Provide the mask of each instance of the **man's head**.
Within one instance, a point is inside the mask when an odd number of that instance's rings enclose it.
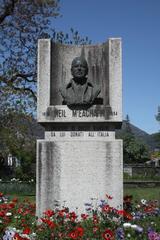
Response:
[[[81,79],[85,78],[85,77],[88,73],[88,65],[86,60],[84,60],[86,59],[81,57],[77,57],[73,59],[71,67],[71,72],[74,78],[77,79]]]

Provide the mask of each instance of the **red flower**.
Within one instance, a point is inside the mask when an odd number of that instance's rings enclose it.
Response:
[[[106,196],[109,200],[113,199],[113,197],[109,195],[106,194]]]
[[[49,209],[45,211],[44,214],[45,215],[49,217],[52,217],[54,215],[54,211],[53,211],[50,209]]]
[[[125,216],[124,217],[128,220],[132,220],[133,218],[133,216],[129,213],[126,212]]]
[[[65,214],[68,213],[68,209],[66,208],[61,210],[57,213],[59,217],[64,217]]]
[[[30,228],[26,228],[23,230],[23,234],[27,234],[27,235],[31,233],[31,229]]]
[[[70,214],[69,212],[66,216],[66,218],[68,218],[73,222],[76,220],[77,216],[75,213],[76,212],[71,212]]]
[[[82,237],[84,234],[84,229],[81,227],[77,227],[76,230],[78,234],[78,236]]]
[[[102,208],[102,211],[108,213],[111,209],[112,208],[108,205],[104,205]]]
[[[104,233],[103,231],[102,237],[106,240],[114,240],[114,236],[113,232],[109,229],[106,229]]]
[[[98,231],[98,227],[96,226],[94,226],[93,229],[93,233],[96,233]]]
[[[68,236],[69,238],[73,239],[77,239],[79,236],[77,231],[73,231],[69,233]]]
[[[5,211],[3,210],[1,211],[0,212],[0,217],[4,217],[5,215]]]
[[[22,237],[17,233],[15,233],[13,240],[28,240],[28,238]]]
[[[81,218],[84,220],[88,218],[88,215],[86,214],[81,214]]]
[[[132,220],[133,218],[133,216],[129,213],[124,210],[117,210],[117,214],[124,216],[127,220]]]
[[[124,203],[131,203],[133,196],[131,195],[128,195],[124,196]]]
[[[18,202],[18,198],[14,198],[13,197],[12,202],[17,203]]]
[[[94,224],[98,224],[99,220],[97,216],[98,215],[93,215],[93,222]]]
[[[4,196],[3,195],[2,191],[1,193],[0,191],[0,197]]]
[[[42,221],[48,225],[50,229],[52,229],[56,227],[56,224],[52,221],[48,219],[42,218],[41,219]]]

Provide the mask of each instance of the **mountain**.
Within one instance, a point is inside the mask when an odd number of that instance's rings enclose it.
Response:
[[[158,139],[159,133],[149,134],[141,129],[137,127],[130,123],[129,122],[129,126],[131,131],[137,139],[141,141],[148,146],[150,150],[153,150],[157,148],[158,146]],[[37,124],[36,120],[33,120],[29,128],[32,134],[32,135],[36,136],[37,139],[43,139],[44,137],[44,128],[38,124]],[[120,134],[121,136],[127,130],[128,126],[127,122],[124,120],[123,119],[122,128],[120,130],[116,130],[116,137],[119,138],[120,138]],[[159,138],[159,143],[160,141],[160,136]]]
[[[157,133],[153,134],[149,134],[141,129],[137,127],[130,123],[129,124],[130,130],[134,135],[137,139],[141,141],[148,146],[150,150],[155,150],[153,149],[157,148],[157,141],[155,136],[159,134]],[[118,139],[119,137],[119,136],[126,132],[127,128],[128,128],[128,124],[127,121],[123,120],[122,127],[120,130],[116,130],[116,135]]]

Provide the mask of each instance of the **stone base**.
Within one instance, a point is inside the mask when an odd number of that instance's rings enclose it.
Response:
[[[52,140],[38,140],[37,145],[37,180],[36,197],[37,211],[36,213],[39,218],[46,209],[54,209],[56,202],[54,201],[58,200],[61,207],[65,204],[71,211],[75,211],[80,214],[85,212],[85,203],[90,203],[92,202],[91,198],[97,199],[98,202],[102,199],[106,199],[105,195],[108,194],[114,197],[109,203],[112,207],[118,207],[122,208],[123,200],[123,172],[122,149],[122,140],[98,140],[100,141],[84,140],[83,141],[79,140],[66,141],[58,140],[50,141]]]

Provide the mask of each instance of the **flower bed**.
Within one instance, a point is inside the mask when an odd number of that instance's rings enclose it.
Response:
[[[38,220],[35,216],[35,205],[26,200],[22,203],[15,199],[9,200],[0,192],[0,240],[52,240],[61,239],[96,240],[100,239],[109,240],[118,240],[127,239],[134,240],[138,239],[145,240],[160,240],[160,210],[158,201],[148,201],[142,199],[140,203],[133,205],[131,196],[126,196],[124,199],[124,210],[112,208],[109,204],[112,199],[110,196],[106,195],[106,200],[96,201],[93,198],[91,203],[86,203],[86,213],[82,214],[79,216],[74,212],[69,212],[69,209],[65,207],[61,209],[57,208],[53,210],[49,209],[44,212],[44,216]],[[97,202],[95,207],[93,203]]]

